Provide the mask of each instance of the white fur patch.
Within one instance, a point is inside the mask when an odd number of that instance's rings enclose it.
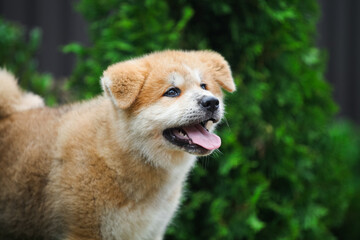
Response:
[[[194,76],[196,80],[200,83],[202,82],[201,77],[202,79],[200,71],[197,69],[196,69],[192,72],[194,72]]]
[[[19,103],[18,104],[14,106],[16,111],[25,111],[30,109],[39,108],[45,106],[43,99],[39,96],[31,93],[26,93],[22,95],[22,96]]]
[[[101,76],[101,84],[102,88],[106,95],[110,98],[114,105],[118,105],[117,104],[116,100],[111,91],[110,88],[112,84],[112,83],[111,79],[107,76],[103,76],[102,78]]]
[[[184,79],[182,75],[176,72],[174,72],[170,74],[169,79],[170,84],[174,86],[180,86],[184,84]]]
[[[191,77],[199,83],[201,83],[202,79],[201,81],[201,74],[199,70],[197,69],[192,69],[188,66],[184,64],[185,69],[190,73]]]
[[[102,84],[108,87],[111,87],[112,82],[110,78],[107,76],[103,76],[101,79]]]
[[[130,239],[134,240],[151,239],[160,240],[162,239],[166,229],[178,207],[180,199],[182,186],[188,172],[193,164],[195,157],[192,156],[193,161],[181,167],[170,170],[170,176],[168,180],[153,199],[148,199],[145,204],[137,202],[127,207],[107,209],[103,212],[101,224],[101,232],[103,239],[112,239],[117,240]]]
[[[110,87],[111,87],[112,83],[111,79],[107,76],[103,76],[102,78],[101,76],[101,84],[103,91],[107,92],[106,93],[108,92]]]
[[[151,206],[141,206],[136,207],[136,210],[132,208],[131,210],[125,207],[120,209],[110,209],[105,212],[102,219],[101,232],[103,239],[111,239],[118,240],[129,239],[133,240],[154,239],[162,239],[167,225],[176,209],[176,205],[174,202],[162,201],[154,204],[153,202]]]

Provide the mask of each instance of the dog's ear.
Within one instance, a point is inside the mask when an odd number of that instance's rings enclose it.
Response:
[[[122,109],[126,109],[130,107],[135,100],[139,93],[143,85],[147,75],[147,69],[141,60],[142,59],[136,60],[130,60],[125,62],[121,62],[110,66],[105,70],[101,79],[101,84],[103,89],[105,93],[113,102],[117,106]]]
[[[219,54],[215,52],[211,51],[202,51],[200,52],[202,61],[204,61],[210,69],[209,69],[212,73],[214,76],[216,82],[224,89],[229,92],[233,92],[237,89],[236,88],[228,62]]]

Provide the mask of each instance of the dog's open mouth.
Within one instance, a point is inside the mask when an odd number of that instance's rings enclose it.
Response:
[[[163,133],[164,137],[170,142],[182,148],[191,153],[201,154],[205,154],[215,149],[219,148],[221,144],[221,140],[219,136],[208,131],[206,127],[208,121],[217,122],[213,119],[209,119],[200,123],[184,126],[173,128],[166,129]]]

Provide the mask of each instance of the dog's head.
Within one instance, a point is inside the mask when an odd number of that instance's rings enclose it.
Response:
[[[127,127],[129,131],[129,138],[146,155],[156,152],[170,153],[176,151],[186,152],[197,155],[206,155],[220,147],[221,141],[219,137],[211,132],[223,116],[224,110],[222,88],[230,92],[234,91],[235,87],[228,64],[221,55],[210,51],[165,51],[155,53],[139,58],[115,64],[109,67],[105,72],[101,82],[104,91],[116,107],[128,117],[129,122]]]

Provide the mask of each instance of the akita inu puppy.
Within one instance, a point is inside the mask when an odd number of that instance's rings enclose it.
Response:
[[[165,231],[178,206],[183,184],[187,174],[194,164],[197,155],[206,155],[220,147],[221,139],[211,132],[222,118],[224,111],[222,88],[230,92],[234,91],[235,87],[228,64],[221,55],[210,51],[163,51],[112,65],[104,73],[100,81],[105,94],[90,101],[54,108],[45,107],[40,97],[20,90],[13,76],[4,70],[0,70],[0,239],[126,239],[162,239]]]

